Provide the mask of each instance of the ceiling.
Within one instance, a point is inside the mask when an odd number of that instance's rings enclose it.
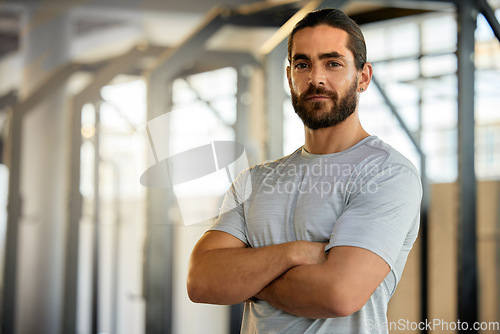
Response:
[[[211,9],[218,6],[231,9],[232,13],[258,13],[254,15],[239,15],[238,20],[226,25],[205,42],[207,50],[230,52],[251,52],[258,49],[300,8],[310,0],[160,0],[0,0],[0,74],[5,76],[1,68],[12,67],[11,63],[22,66],[21,42],[23,37],[29,29],[37,29],[63,15],[69,15],[72,26],[70,58],[72,62],[83,64],[96,64],[122,55],[135,46],[145,43],[161,50],[174,47],[182,42],[200,26]],[[431,0],[423,1],[401,0],[351,0],[342,8],[360,25],[384,21],[386,25],[393,19],[426,13],[432,11],[453,11],[454,7],[450,4],[450,0]],[[0,97],[18,84],[21,79],[16,79],[12,76],[10,84],[0,84]],[[500,7],[500,0],[487,0],[495,8]],[[15,71],[19,77],[22,71]]]
[[[65,0],[0,0],[0,57],[19,49],[22,23],[22,13],[30,13],[29,26],[35,28],[60,15],[70,13],[74,23],[73,34],[76,39],[83,38],[87,43],[91,39],[106,35],[105,30],[115,33],[120,30],[124,30],[122,35],[127,35],[136,40],[141,39],[157,45],[169,46],[179,43],[193,31],[211,9],[217,6],[222,6],[234,9],[258,3],[272,5],[276,4],[289,3],[293,6],[299,7],[308,1],[272,0],[261,2],[250,0],[170,0],[166,1],[148,0],[80,0],[69,1]],[[402,4],[394,5],[397,1],[391,1],[391,6],[383,5],[377,5],[381,1],[351,1],[345,8],[348,13],[353,15],[359,23],[364,23],[417,14],[429,10],[429,6],[435,7],[436,3],[432,1],[427,3],[425,8],[421,3],[417,6],[408,1],[398,1]],[[271,13],[277,18],[273,29],[277,29],[294,11],[289,13]],[[242,38],[238,37],[232,41],[227,36],[231,34],[225,31],[224,39],[230,44],[241,45]],[[261,38],[265,38],[270,32],[260,31]]]

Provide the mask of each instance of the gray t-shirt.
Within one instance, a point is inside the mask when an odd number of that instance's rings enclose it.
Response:
[[[226,195],[220,215],[211,230],[224,231],[240,239],[250,247],[256,248],[298,240],[328,243],[326,251],[335,246],[354,246],[367,249],[377,254],[387,262],[392,269],[361,310],[347,317],[324,319],[311,319],[295,316],[277,309],[263,301],[245,302],[242,333],[387,333],[387,305],[401,277],[408,254],[418,234],[419,222],[419,212],[422,190],[419,176],[414,166],[398,152],[375,136],[370,136],[348,149],[339,153],[320,155],[309,154],[304,148],[300,148],[292,154],[275,161],[255,166],[240,174]]]

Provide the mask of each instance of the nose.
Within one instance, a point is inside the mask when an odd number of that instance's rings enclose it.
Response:
[[[317,66],[313,66],[315,67],[312,67],[310,72],[309,75],[309,84],[311,84],[314,86],[324,85],[326,84],[326,80],[325,69],[322,68]]]

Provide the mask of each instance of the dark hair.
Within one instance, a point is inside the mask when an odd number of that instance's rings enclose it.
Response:
[[[364,37],[359,26],[341,10],[332,8],[327,8],[314,11],[309,13],[301,20],[296,24],[289,36],[288,41],[288,60],[291,61],[291,54],[293,42],[293,37],[297,31],[309,27],[315,27],[324,24],[334,28],[338,28],[343,30],[348,33],[349,37],[347,44],[347,48],[351,51],[354,56],[356,67],[361,70],[366,62],[366,46]]]

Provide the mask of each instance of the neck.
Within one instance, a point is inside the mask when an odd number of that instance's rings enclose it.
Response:
[[[331,127],[313,130],[305,126],[305,143],[304,147],[307,152],[314,154],[328,154],[341,152],[353,146],[363,139],[369,136],[369,135],[362,127],[358,117],[357,112],[355,112],[341,123]]]

